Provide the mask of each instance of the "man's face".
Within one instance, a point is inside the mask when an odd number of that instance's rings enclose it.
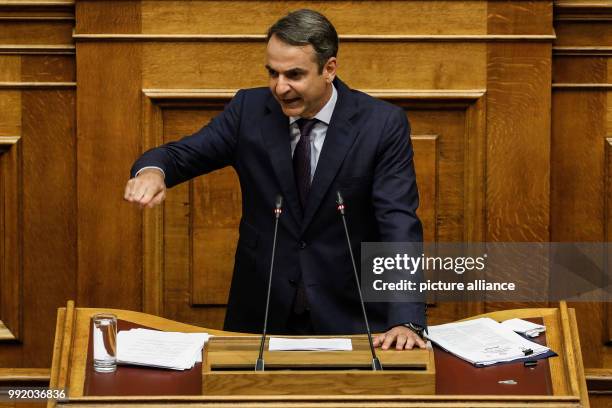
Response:
[[[336,68],[336,58],[332,57],[327,62],[321,74],[319,72],[315,50],[311,45],[301,46],[295,46],[285,43],[272,35],[267,45],[267,60],[266,67],[269,73],[269,86],[272,93],[281,106],[285,116],[298,116],[306,118],[310,118],[317,114],[329,99],[332,92],[331,83],[334,79]]]

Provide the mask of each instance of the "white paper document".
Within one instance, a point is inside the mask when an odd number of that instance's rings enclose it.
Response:
[[[504,321],[501,325],[510,329],[515,332],[520,333],[529,337],[537,337],[541,333],[545,331],[546,327],[542,325],[536,324],[522,319],[515,318]]]
[[[475,365],[487,365],[514,360],[526,357],[533,357],[548,352],[549,348],[526,339],[492,319],[488,318],[477,319],[428,327],[428,338],[451,353]]]
[[[181,370],[191,369],[196,363],[202,361],[202,348],[210,336],[206,333],[192,333],[166,332],[144,329],[133,329],[125,331],[120,331],[117,335],[117,360],[119,364],[130,364]]]
[[[352,344],[351,339],[341,338],[283,338],[271,337],[269,340],[269,351],[352,351]]]

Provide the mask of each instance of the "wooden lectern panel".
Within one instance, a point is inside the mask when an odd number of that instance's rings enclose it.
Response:
[[[378,349],[377,354],[383,367],[383,371],[372,371],[372,357],[366,336],[351,336],[353,351],[264,351],[265,371],[256,373],[253,368],[258,355],[260,340],[259,336],[231,337],[217,337],[210,340],[206,347],[204,356],[203,387],[203,395],[294,395],[299,394],[322,395],[399,395],[403,394],[418,395],[433,395],[435,391],[435,364],[432,350],[413,349],[409,351],[383,350]],[[267,342],[264,350],[268,349]]]
[[[91,318],[93,314],[105,311],[115,313],[120,320],[131,321],[134,325],[169,331],[200,332],[205,331],[218,336],[240,336],[240,334],[207,329],[189,325],[138,312],[108,309],[75,308],[70,301],[68,307],[59,309],[50,386],[55,389],[66,389],[68,396],[67,401],[49,401],[49,407],[68,405],[72,408],[84,406],[159,406],[204,406],[227,407],[243,406],[312,407],[320,406],[369,407],[392,406],[401,407],[525,407],[588,407],[588,397],[576,326],[575,313],[562,302],[560,308],[521,309],[495,312],[483,315],[499,320],[515,317],[527,319],[540,317],[547,328],[545,343],[560,355],[538,364],[538,370],[547,371],[550,381],[542,395],[527,395],[540,393],[541,389],[534,391],[533,384],[527,384],[531,390],[519,387],[503,396],[484,380],[466,371],[451,371],[463,365],[438,366],[436,382],[440,386],[440,373],[450,374],[451,381],[461,380],[479,385],[487,394],[475,395],[470,387],[463,390],[468,395],[456,394],[444,395],[442,390],[437,386],[436,395],[399,395],[360,395],[356,393],[345,395],[314,395],[311,389],[305,389],[302,394],[279,395],[188,395],[177,390],[180,395],[141,395],[123,396],[111,389],[104,395],[89,395],[85,383],[91,390],[91,378],[87,380],[87,373],[93,361],[87,357],[88,353]],[[160,372],[156,369],[141,368],[143,373],[148,370]],[[531,381],[528,377],[521,377],[520,381]],[[363,372],[356,371],[351,375],[358,376]],[[157,381],[166,381],[160,375]],[[467,367],[473,370],[483,370],[471,367]],[[502,366],[500,371],[508,369]]]

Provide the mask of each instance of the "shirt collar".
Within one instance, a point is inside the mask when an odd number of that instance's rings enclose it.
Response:
[[[327,125],[329,125],[335,106],[337,99],[337,90],[332,82],[332,94],[329,100],[324,106],[314,117],[314,119],[317,119]],[[297,116],[290,116],[289,121],[290,125],[297,121],[301,117]]]

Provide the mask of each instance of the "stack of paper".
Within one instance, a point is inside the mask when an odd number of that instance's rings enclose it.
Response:
[[[352,350],[352,344],[351,339],[341,338],[278,338],[272,337],[269,341],[269,351],[330,351],[334,350],[341,351],[348,351]]]
[[[541,333],[545,331],[546,327],[542,325],[537,324],[524,320],[515,318],[504,321],[501,325],[510,329],[516,332],[524,335],[530,337],[537,337]]]
[[[181,370],[192,369],[196,362],[202,362],[202,348],[210,336],[206,333],[193,333],[165,332],[138,328],[125,331],[120,331],[117,335],[117,361],[121,364],[130,364]]]
[[[489,318],[477,319],[428,327],[428,338],[449,352],[475,365],[489,365],[501,362],[511,361],[527,357],[533,357],[548,352],[549,348],[525,339],[508,328]]]

